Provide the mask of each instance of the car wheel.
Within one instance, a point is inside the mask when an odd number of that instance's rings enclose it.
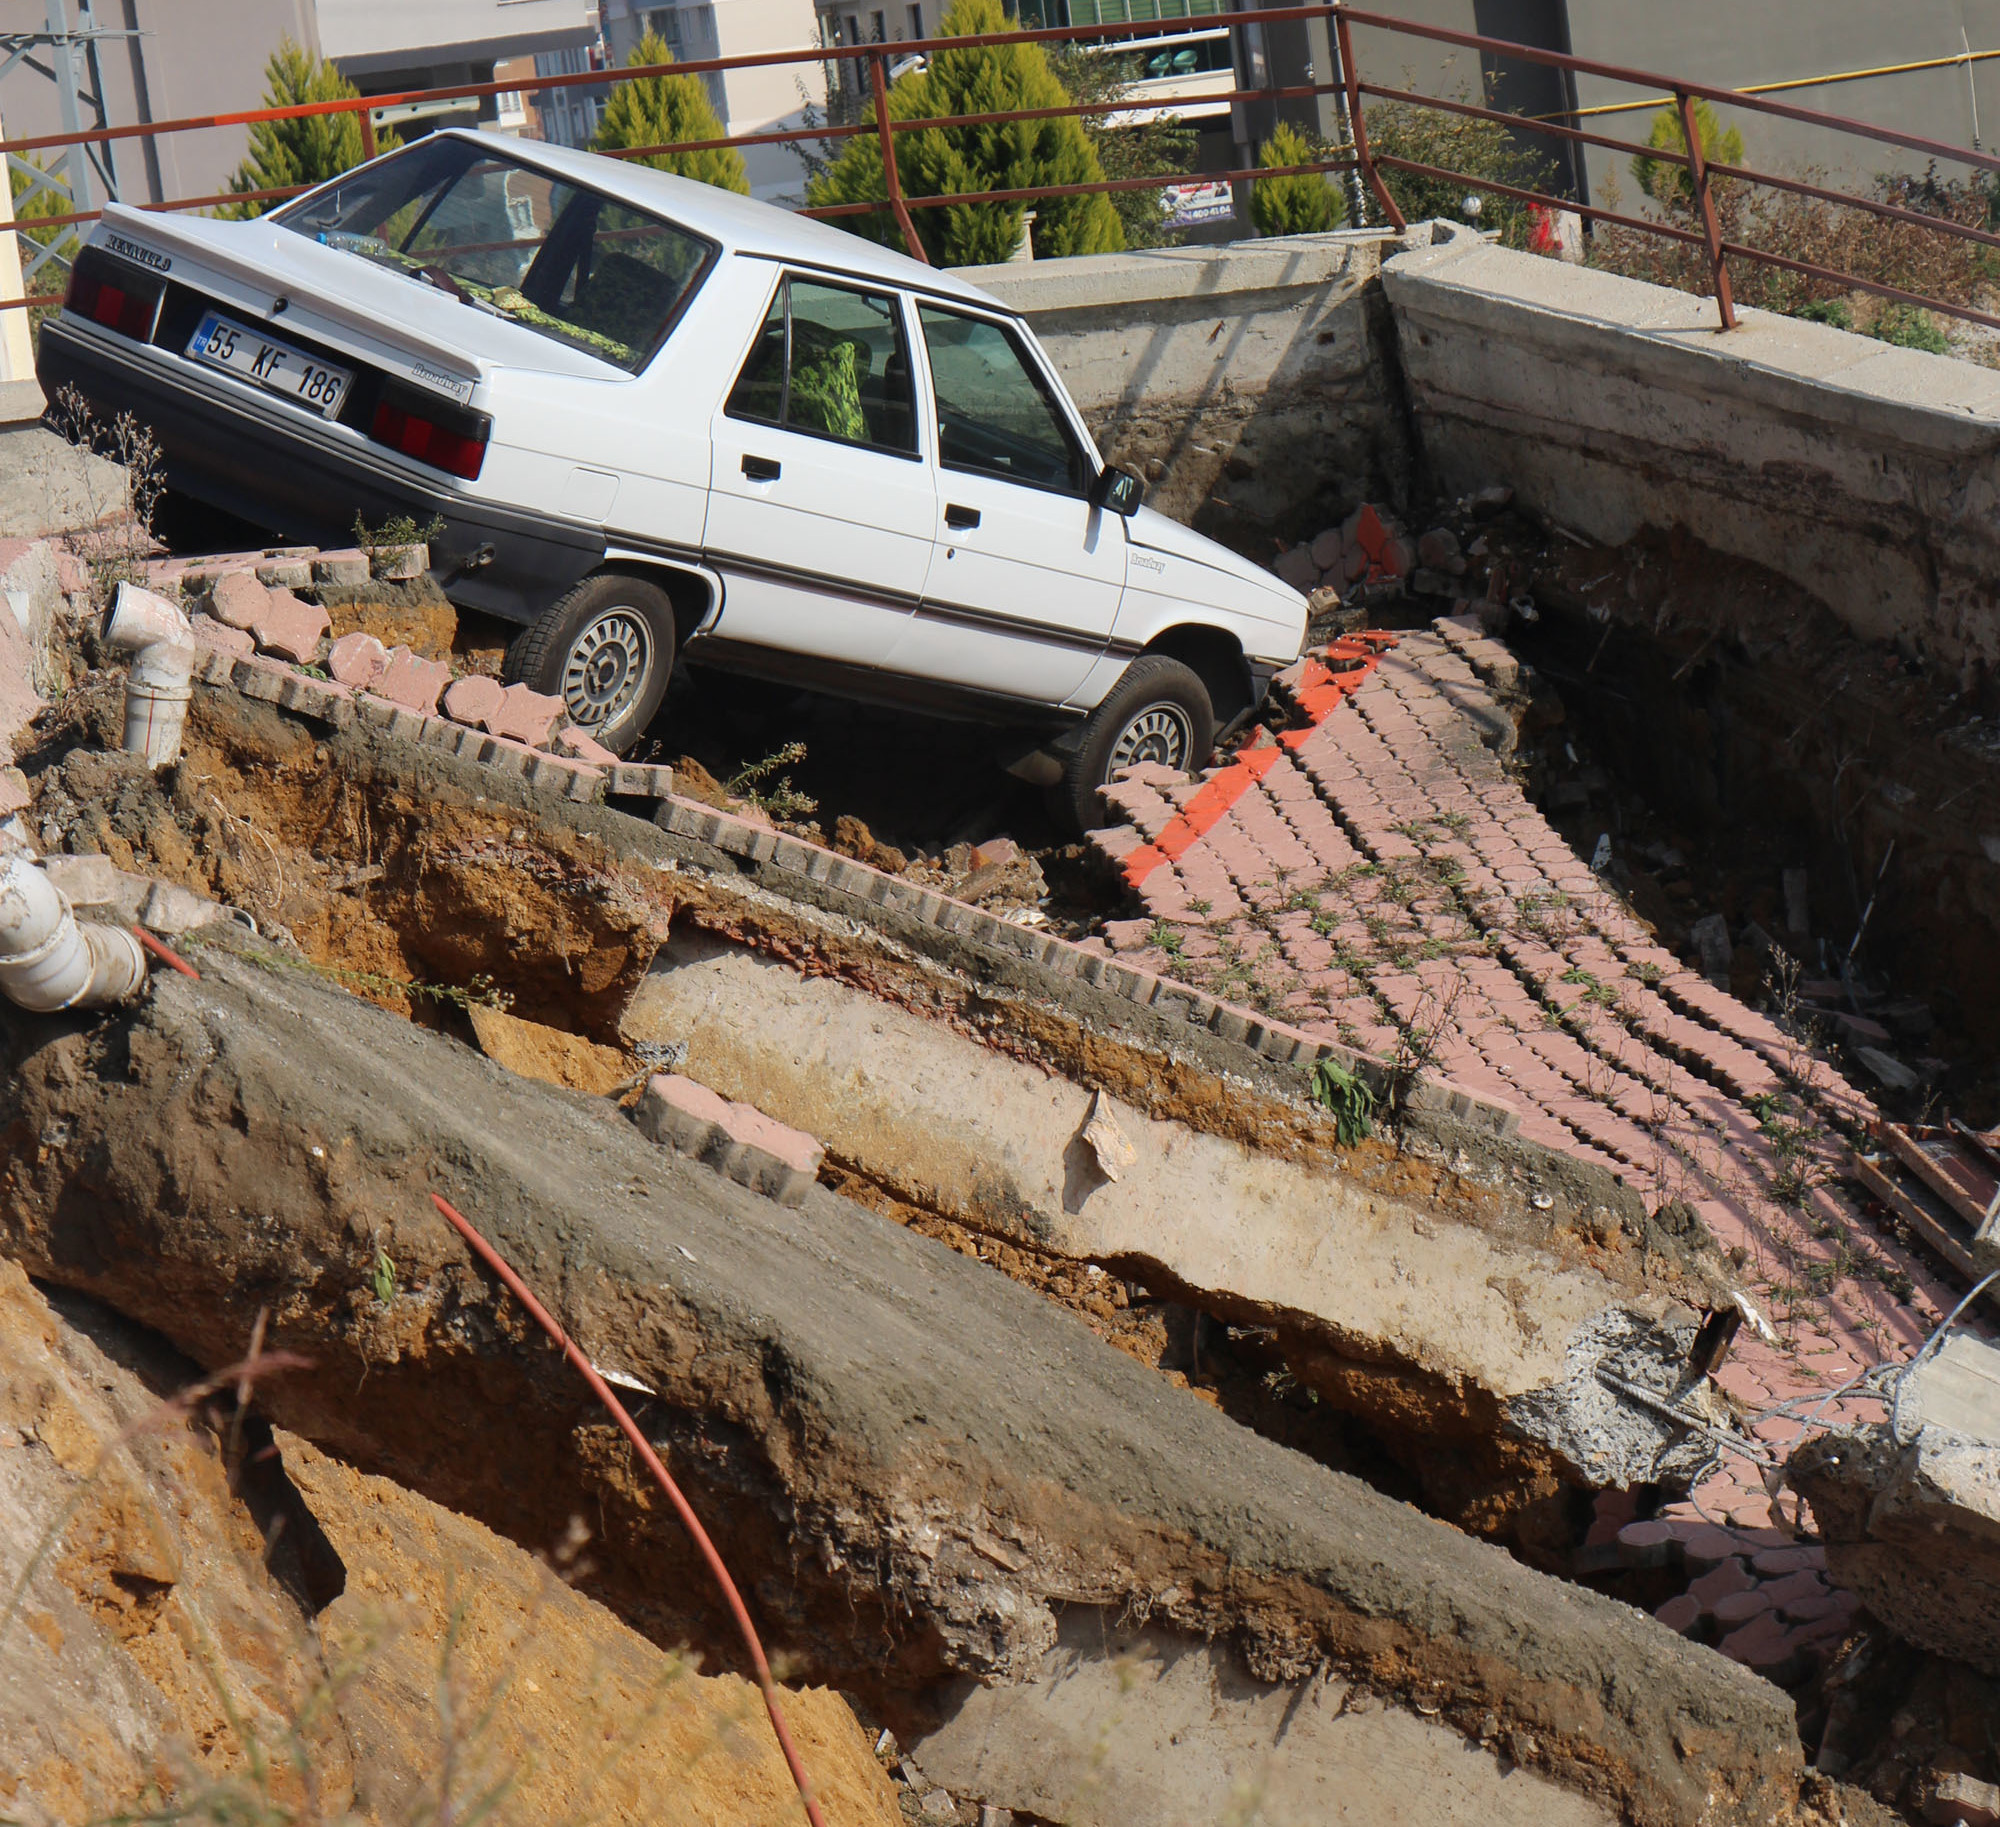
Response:
[[[672,604],[664,590],[638,577],[607,572],[584,579],[523,632],[508,651],[505,678],[562,699],[571,722],[606,749],[623,754],[644,732],[664,700],[676,653],[676,627]]]
[[[1067,763],[1062,781],[1050,790],[1050,808],[1058,823],[1074,835],[1102,823],[1106,815],[1100,792],[1116,771],[1149,761],[1190,772],[1206,763],[1214,741],[1215,717],[1206,686],[1190,668],[1164,655],[1143,655],[1133,662],[1086,722],[1081,739]]]

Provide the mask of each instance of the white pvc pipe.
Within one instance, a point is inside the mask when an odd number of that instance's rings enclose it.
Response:
[[[143,755],[149,766],[157,768],[177,760],[191,694],[191,676],[197,652],[191,640],[179,642],[157,641],[139,648],[126,682],[124,751]]]
[[[68,901],[38,866],[16,855],[0,861],[0,993],[22,1008],[41,1013],[122,1001],[136,993],[148,980],[145,953],[132,933],[115,926],[77,923]]]
[[[187,643],[192,637],[191,623],[183,611],[171,601],[128,580],[120,583],[113,605],[107,614],[102,636],[108,645],[133,652],[158,642]]]

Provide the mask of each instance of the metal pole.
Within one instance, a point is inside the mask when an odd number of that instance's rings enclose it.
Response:
[[[83,130],[75,65],[76,48],[69,29],[67,0],[46,0],[46,18],[51,39],[51,62],[55,72],[62,132],[79,135]],[[87,146],[73,143],[64,156],[73,211],[84,212],[97,208]]]
[[[1348,144],[1352,145],[1355,139],[1354,118],[1357,111],[1351,103],[1347,91],[1347,62],[1346,37],[1343,32],[1333,50],[1334,67],[1330,79],[1342,86],[1333,98],[1336,118]],[[1364,222],[1366,211],[1366,194],[1358,164],[1343,173],[1343,182],[1347,195],[1349,219],[1358,227]]]
[[[1334,15],[1342,77],[1345,86],[1347,109],[1358,167],[1391,225],[1399,232],[1407,231],[1408,223],[1383,181],[1370,154],[1359,89],[1359,76],[1354,56],[1349,23],[1345,8],[1337,8]]]
[[[903,195],[899,175],[889,112],[884,55],[878,50],[869,60],[878,138],[888,200],[902,231],[909,252],[915,260],[930,265]]]
[[[1713,272],[1715,292],[1722,329],[1726,331],[1736,328],[1736,319],[1720,229],[1714,206],[1706,159],[1702,148],[1693,97],[1685,91],[1676,92],[1690,159],[1690,169]]]
[[[371,160],[377,156],[376,131],[372,116],[372,105],[365,105],[357,111],[360,127],[364,160]]]

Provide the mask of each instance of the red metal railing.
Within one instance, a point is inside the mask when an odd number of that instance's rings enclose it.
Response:
[[[347,112],[359,116],[364,153],[375,151],[374,111],[413,104],[608,86],[669,73],[699,75],[792,65],[866,65],[869,119],[616,150],[611,156],[637,159],[664,153],[875,138],[881,151],[885,199],[818,206],[802,212],[827,219],[888,210],[915,258],[926,259],[913,211],[977,202],[1030,202],[1065,196],[1158,189],[1191,181],[1239,183],[1296,174],[1356,171],[1386,225],[1407,226],[1384,171],[1441,181],[1701,250],[1724,329],[1736,324],[1730,263],[1750,262],[2000,329],[2000,315],[1726,238],[1717,205],[1715,181],[1774,189],[1914,226],[1966,243],[2000,248],[2000,234],[1874,197],[1708,159],[1696,128],[1696,102],[1705,101],[1909,151],[1985,173],[2000,173],[2000,157],[1749,93],[1331,3],[1285,6],[1169,21],[1038,28],[975,36],[794,50],[476,84],[226,113],[0,141],[0,152],[22,154]],[[1095,43],[1108,49],[1170,29],[1259,28],[1316,20],[1330,23],[1340,55],[1337,81],[1238,87],[1201,96],[1204,106],[1337,97],[1350,138],[1342,155],[1279,167],[1167,173],[1066,185],[922,195],[905,191],[895,151],[896,136],[931,129],[1124,114],[1164,105],[1133,98],[969,115],[893,120],[889,108],[888,60],[1003,43]],[[1612,210],[1551,191],[1400,157],[1371,147],[1365,115],[1370,99],[1493,123],[1559,143],[1635,155],[1688,172],[1696,227]],[[1685,150],[1645,145],[1577,127],[1366,81],[1352,42],[1355,26],[1628,85],[1669,98],[1681,117]],[[170,211],[288,198],[307,186],[146,203],[142,208]],[[97,219],[96,210],[17,221],[11,232],[41,235]],[[55,302],[55,294],[0,300],[0,309]]]

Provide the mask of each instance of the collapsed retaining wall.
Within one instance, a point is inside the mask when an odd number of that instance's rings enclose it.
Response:
[[[925,1725],[924,1691],[952,1675],[1003,1688],[1048,1676],[1064,1616],[1149,1618],[1182,1649],[1215,1640],[1250,1680],[1298,1694],[1322,1670],[1389,1696],[1480,1744],[1478,1787],[1500,1778],[1502,1749],[1641,1824],[1759,1822],[1783,1816],[1799,1794],[1801,1759],[1786,1697],[1623,1605],[1531,1572],[1503,1553],[1255,1435],[1180,1393],[1029,1291],[815,1187],[795,1212],[651,1145],[609,1104],[518,1079],[463,1048],[293,972],[273,972],[205,947],[200,982],[165,975],[135,1014],[13,1024],[0,1110],[0,1243],[35,1274],[98,1294],[210,1366],[232,1361],[264,1309],[271,1343],[314,1360],[267,1389],[274,1419],[348,1459],[388,1474],[531,1545],[559,1539],[575,1509],[598,1520],[596,1588],[657,1640],[724,1645],[728,1631],[683,1540],[570,1373],[428,1207],[433,1187],[479,1218],[594,1359],[650,1391],[638,1418],[678,1466],[781,1646],[807,1671],[876,1698],[912,1731]],[[397,1265],[394,1287],[377,1286],[378,1251]],[[1364,1767],[1384,1750],[1357,1735]]]
[[[1418,478],[1454,494],[1505,479],[1523,505],[1608,546],[1678,524],[1715,549],[1768,566],[1818,596],[1862,639],[1905,638],[1974,685],[2000,661],[2000,373],[1765,311],[1743,310],[1737,331],[1720,334],[1708,299],[1502,248],[1459,225],[1435,221],[1396,238],[1374,230],[972,269],[967,275],[1027,314],[1110,457],[1148,476],[1152,506],[1265,557],[1276,539],[1309,535],[1366,497],[1402,504]]]
[[[1109,458],[1147,477],[1149,505],[1201,530],[1269,557],[1272,535],[1308,536],[1366,499],[1402,500],[1409,490],[1412,444],[1395,385],[1395,359],[1378,276],[1382,253],[1397,237],[1370,229],[1215,247],[1187,247],[968,269],[964,275],[1026,314]]]

